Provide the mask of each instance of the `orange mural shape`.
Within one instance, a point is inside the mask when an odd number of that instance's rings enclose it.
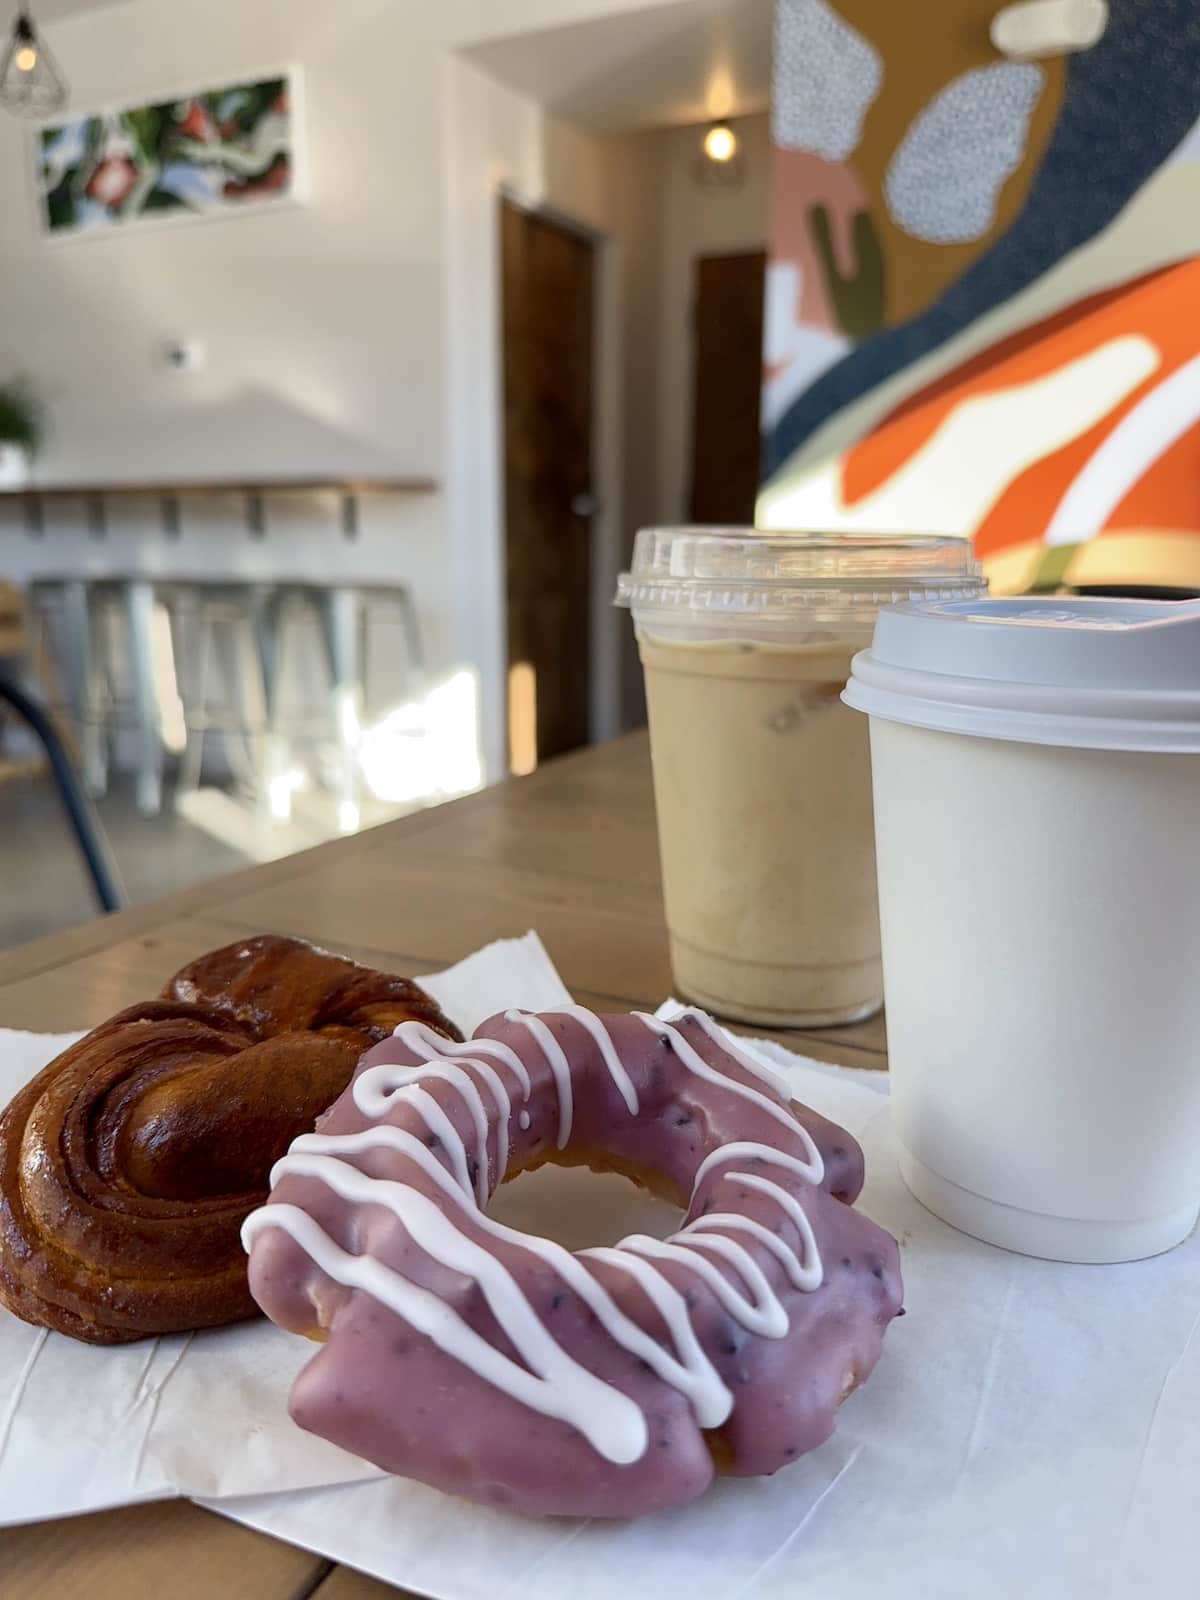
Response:
[[[1105,526],[1111,530],[1137,530],[1149,527],[1173,527],[1189,530],[1200,530],[1200,424],[1191,428],[1161,454],[1149,469],[1115,507]]]
[[[1146,393],[1195,355],[1194,309],[1200,290],[1200,259],[1190,259],[1080,301],[974,355],[910,397],[847,452],[842,461],[842,496],[848,508],[874,492],[914,456],[958,406],[970,399],[1033,382],[1121,336],[1137,335],[1153,344],[1161,357],[1153,374],[1133,388],[1094,426],[1025,469],[997,498],[973,533],[981,557],[1040,538],[1065,492],[1105,438]],[[1112,515],[1110,526],[1197,527],[1200,508],[1200,441],[1194,431],[1165,450]]]

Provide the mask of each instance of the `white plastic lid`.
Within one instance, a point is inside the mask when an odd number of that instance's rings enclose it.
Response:
[[[744,632],[747,622],[755,632],[793,633],[797,628],[868,638],[880,607],[909,599],[965,599],[985,592],[981,569],[967,540],[946,537],[824,534],[699,527],[641,529],[636,538],[631,570],[620,575],[615,603],[632,609],[637,623],[728,635]]]
[[[843,698],[850,705],[874,717],[937,730],[1022,742],[1111,750],[1200,753],[1200,603],[1076,598],[1024,599],[901,604],[880,613],[871,648],[857,655]]]

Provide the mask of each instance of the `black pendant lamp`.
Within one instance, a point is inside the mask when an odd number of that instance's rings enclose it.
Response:
[[[19,7],[10,39],[0,61],[0,105],[13,114],[35,118],[47,117],[62,109],[68,98],[68,85],[46,44],[35,28],[26,4],[22,3]]]

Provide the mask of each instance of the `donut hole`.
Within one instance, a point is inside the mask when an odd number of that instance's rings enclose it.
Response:
[[[560,1158],[520,1172],[504,1183],[488,1205],[489,1217],[522,1232],[547,1238],[571,1250],[611,1245],[636,1232],[662,1239],[680,1228],[684,1213],[676,1199],[652,1192],[642,1183],[595,1157],[565,1162],[560,1159],[569,1152],[555,1153]]]

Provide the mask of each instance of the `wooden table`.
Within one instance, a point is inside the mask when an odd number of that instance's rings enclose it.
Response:
[[[268,865],[254,868],[0,954],[0,1026],[46,1031],[95,1025],[119,1008],[152,994],[176,968],[199,953],[257,930],[311,937],[363,960],[406,973],[438,970],[493,939],[537,928],[567,985],[582,1002],[607,1010],[653,1007],[671,991],[647,746],[639,734],[550,763],[537,774]],[[7,1600],[86,1594],[90,1600],[158,1594],[169,1600],[297,1600],[368,1600],[395,1590],[176,1500],[0,1533],[0,1594]],[[885,1067],[883,1019],[851,1027],[774,1035],[798,1049],[848,1066]]]

